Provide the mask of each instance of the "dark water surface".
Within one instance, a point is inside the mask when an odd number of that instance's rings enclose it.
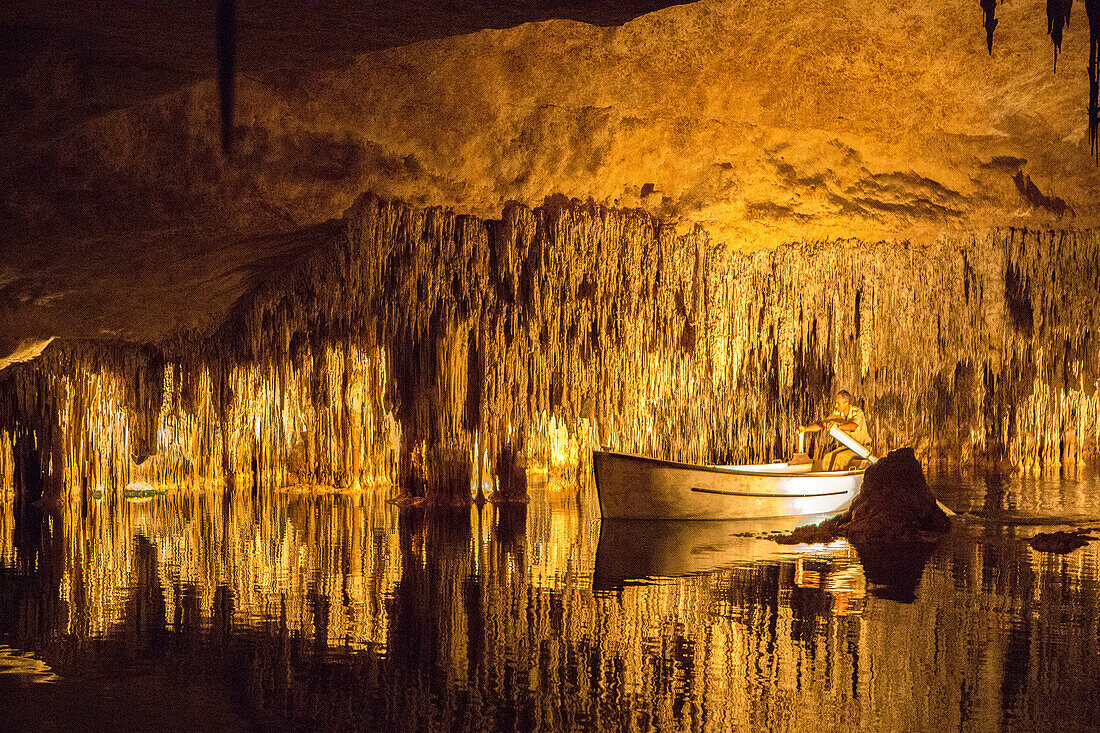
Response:
[[[0,503],[0,730],[668,730],[1096,730],[1100,722],[1100,541],[1064,557],[1035,553],[1025,540],[1040,530],[1100,525],[1100,481],[1091,475],[1080,480],[947,476],[930,481],[945,503],[962,512],[952,534],[930,549],[892,548],[862,555],[842,541],[828,546],[783,547],[757,536],[777,524],[600,522],[594,507],[541,491],[526,510],[483,509],[452,517],[403,516],[376,495],[240,497],[183,492],[47,517]]]

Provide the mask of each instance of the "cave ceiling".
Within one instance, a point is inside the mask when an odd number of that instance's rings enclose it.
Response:
[[[143,341],[210,326],[246,290],[337,234],[339,218],[364,192],[495,219],[509,200],[535,206],[564,197],[648,211],[682,229],[701,225],[715,241],[745,249],[797,240],[843,238],[923,241],[995,227],[1075,229],[1095,226],[1100,178],[1089,140],[1089,3],[884,2],[510,3],[301,3],[282,1],[238,4],[233,153],[222,151],[214,37],[214,3],[7,3],[0,14],[4,34],[0,165],[0,364],[33,354],[50,337],[118,338]]]

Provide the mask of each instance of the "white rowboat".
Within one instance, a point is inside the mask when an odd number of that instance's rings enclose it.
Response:
[[[856,495],[863,480],[864,470],[812,472],[809,464],[792,466],[785,463],[726,466],[695,465],[607,451],[594,451],[593,458],[596,484],[602,518],[722,520],[834,513],[844,509]]]

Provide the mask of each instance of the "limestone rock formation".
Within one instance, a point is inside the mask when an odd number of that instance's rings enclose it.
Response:
[[[834,389],[845,386],[864,402],[880,445],[914,445],[925,460],[1072,467],[1097,454],[1100,426],[1093,324],[1100,323],[1099,262],[1096,236],[1007,231],[980,238],[922,246],[817,241],[743,254],[721,247],[700,228],[683,236],[643,211],[614,211],[591,205],[509,206],[502,219],[487,221],[365,196],[333,231],[330,240],[285,276],[256,286],[216,329],[141,346],[122,341],[55,341],[36,359],[0,372],[0,471],[46,475],[55,493],[86,486],[117,492],[132,481],[355,485],[394,481],[411,494],[444,503],[468,503],[471,485],[490,481],[522,498],[519,465],[550,467],[569,481],[583,480],[592,445],[694,462],[767,460],[791,454],[796,426],[821,414]]]
[[[920,540],[925,533],[935,534],[949,531],[951,521],[937,504],[925,481],[922,469],[911,448],[903,448],[894,451],[867,470],[860,491],[849,509],[850,516],[842,527],[843,535],[856,544],[869,543],[877,541],[908,542]]]
[[[116,490],[133,480],[359,484],[383,479],[441,503],[467,502],[472,483],[523,498],[522,468],[553,463],[567,476],[584,476],[586,451],[595,443],[686,460],[766,459],[790,453],[794,426],[819,412],[835,387],[858,393],[883,445],[913,445],[923,459],[1073,466],[1096,453],[1100,427],[1096,344],[1100,174],[1089,152],[1086,86],[1066,81],[1064,70],[1087,67],[1086,23],[1043,27],[1040,5],[997,6],[991,48],[972,15],[946,3],[744,3],[722,0],[647,11],[660,4],[497,8],[497,23],[460,9],[410,10],[410,22],[382,19],[364,35],[362,15],[303,17],[288,38],[278,34],[299,11],[279,4],[241,10],[232,156],[223,155],[213,60],[196,52],[201,24],[158,7],[98,6],[86,19],[11,4],[2,18],[20,53],[5,58],[4,129],[12,143],[0,152],[0,473],[36,491]],[[1051,41],[1061,45],[1058,78],[1051,62]]]
[[[757,3],[724,0],[671,7],[628,19],[661,4],[445,6],[431,12],[415,7],[364,17],[362,8],[276,3],[241,8],[234,157],[222,156],[213,68],[213,7],[168,9],[136,3],[61,10],[9,3],[2,18],[12,41],[3,105],[6,145],[0,153],[0,347],[3,359],[27,339],[102,337],[154,342],[185,328],[213,328],[242,293],[324,239],[315,228],[342,216],[364,191],[493,220],[510,200],[532,207],[558,195],[615,207],[643,207],[686,232],[700,223],[718,243],[749,249],[789,242],[834,239],[933,241],[942,234],[964,237],[992,226],[1072,230],[1095,225],[1100,179],[1086,141],[1088,23],[1058,26],[1060,61],[1056,75],[1044,6],[1038,1],[1000,6],[992,55],[972,9],[945,2]],[[1022,171],[1029,181],[1022,195],[1013,178]]]

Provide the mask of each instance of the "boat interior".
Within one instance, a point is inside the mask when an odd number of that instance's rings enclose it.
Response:
[[[726,470],[742,473],[765,474],[790,474],[821,475],[844,475],[864,472],[869,465],[867,461],[863,460],[855,463],[848,469],[841,471],[813,471],[813,463],[797,463],[779,462],[764,464],[718,465],[708,466],[712,468]]]

